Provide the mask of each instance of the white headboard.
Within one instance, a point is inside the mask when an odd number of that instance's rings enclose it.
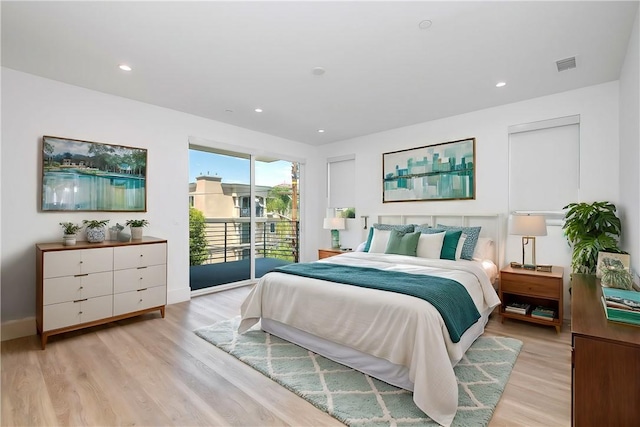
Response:
[[[493,240],[495,249],[492,261],[500,268],[502,268],[502,261],[504,258],[503,249],[503,230],[505,226],[501,214],[435,214],[431,215],[419,214],[395,215],[384,214],[377,216],[375,223],[394,224],[411,224],[426,225],[434,227],[438,224],[457,226],[481,226],[480,237],[486,237]]]

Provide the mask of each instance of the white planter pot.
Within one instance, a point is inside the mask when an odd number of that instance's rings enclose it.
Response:
[[[69,246],[76,245],[76,234],[66,234],[64,235],[63,236],[63,243],[65,246]]]
[[[143,227],[130,227],[131,233],[131,239],[134,240],[141,240],[143,235]]]

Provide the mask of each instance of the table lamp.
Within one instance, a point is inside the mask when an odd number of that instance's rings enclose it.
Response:
[[[332,242],[332,249],[339,249],[340,247],[339,234],[339,230],[344,230],[346,227],[346,222],[345,218],[331,217],[333,218],[325,218],[324,221],[323,228],[331,230]]]
[[[536,267],[536,259],[535,236],[546,236],[547,234],[546,221],[544,215],[518,214],[514,214],[510,216],[509,227],[509,234],[522,236],[522,268],[535,269]],[[532,264],[525,264],[525,246],[529,244],[531,242],[531,250]]]

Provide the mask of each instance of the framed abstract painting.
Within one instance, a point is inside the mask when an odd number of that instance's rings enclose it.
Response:
[[[146,198],[147,150],[138,148],[49,136],[43,136],[42,145],[42,184],[41,211],[96,211],[119,212],[146,212],[147,208]]]
[[[392,202],[457,200],[475,199],[475,137],[467,139],[391,152],[383,154],[383,203]]]

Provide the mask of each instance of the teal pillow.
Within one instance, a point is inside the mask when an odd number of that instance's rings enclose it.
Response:
[[[437,224],[437,228],[442,229],[449,231],[460,231],[467,236],[462,248],[460,258],[468,260],[472,260],[475,249],[478,239],[481,228],[480,226],[474,227],[450,226],[439,224]]]
[[[388,243],[384,254],[395,254],[411,256],[417,256],[417,246],[421,232],[403,233],[397,230],[391,230]]]
[[[364,252],[369,252],[370,247],[372,239],[373,239],[374,229],[383,230],[395,230],[399,231],[403,233],[412,232],[414,231],[414,224],[403,225],[387,224],[383,224],[375,223],[370,229],[366,243],[364,248]]]
[[[459,240],[462,234],[462,231],[455,231],[447,230],[444,238],[440,256],[441,259],[456,260],[455,256]]]

